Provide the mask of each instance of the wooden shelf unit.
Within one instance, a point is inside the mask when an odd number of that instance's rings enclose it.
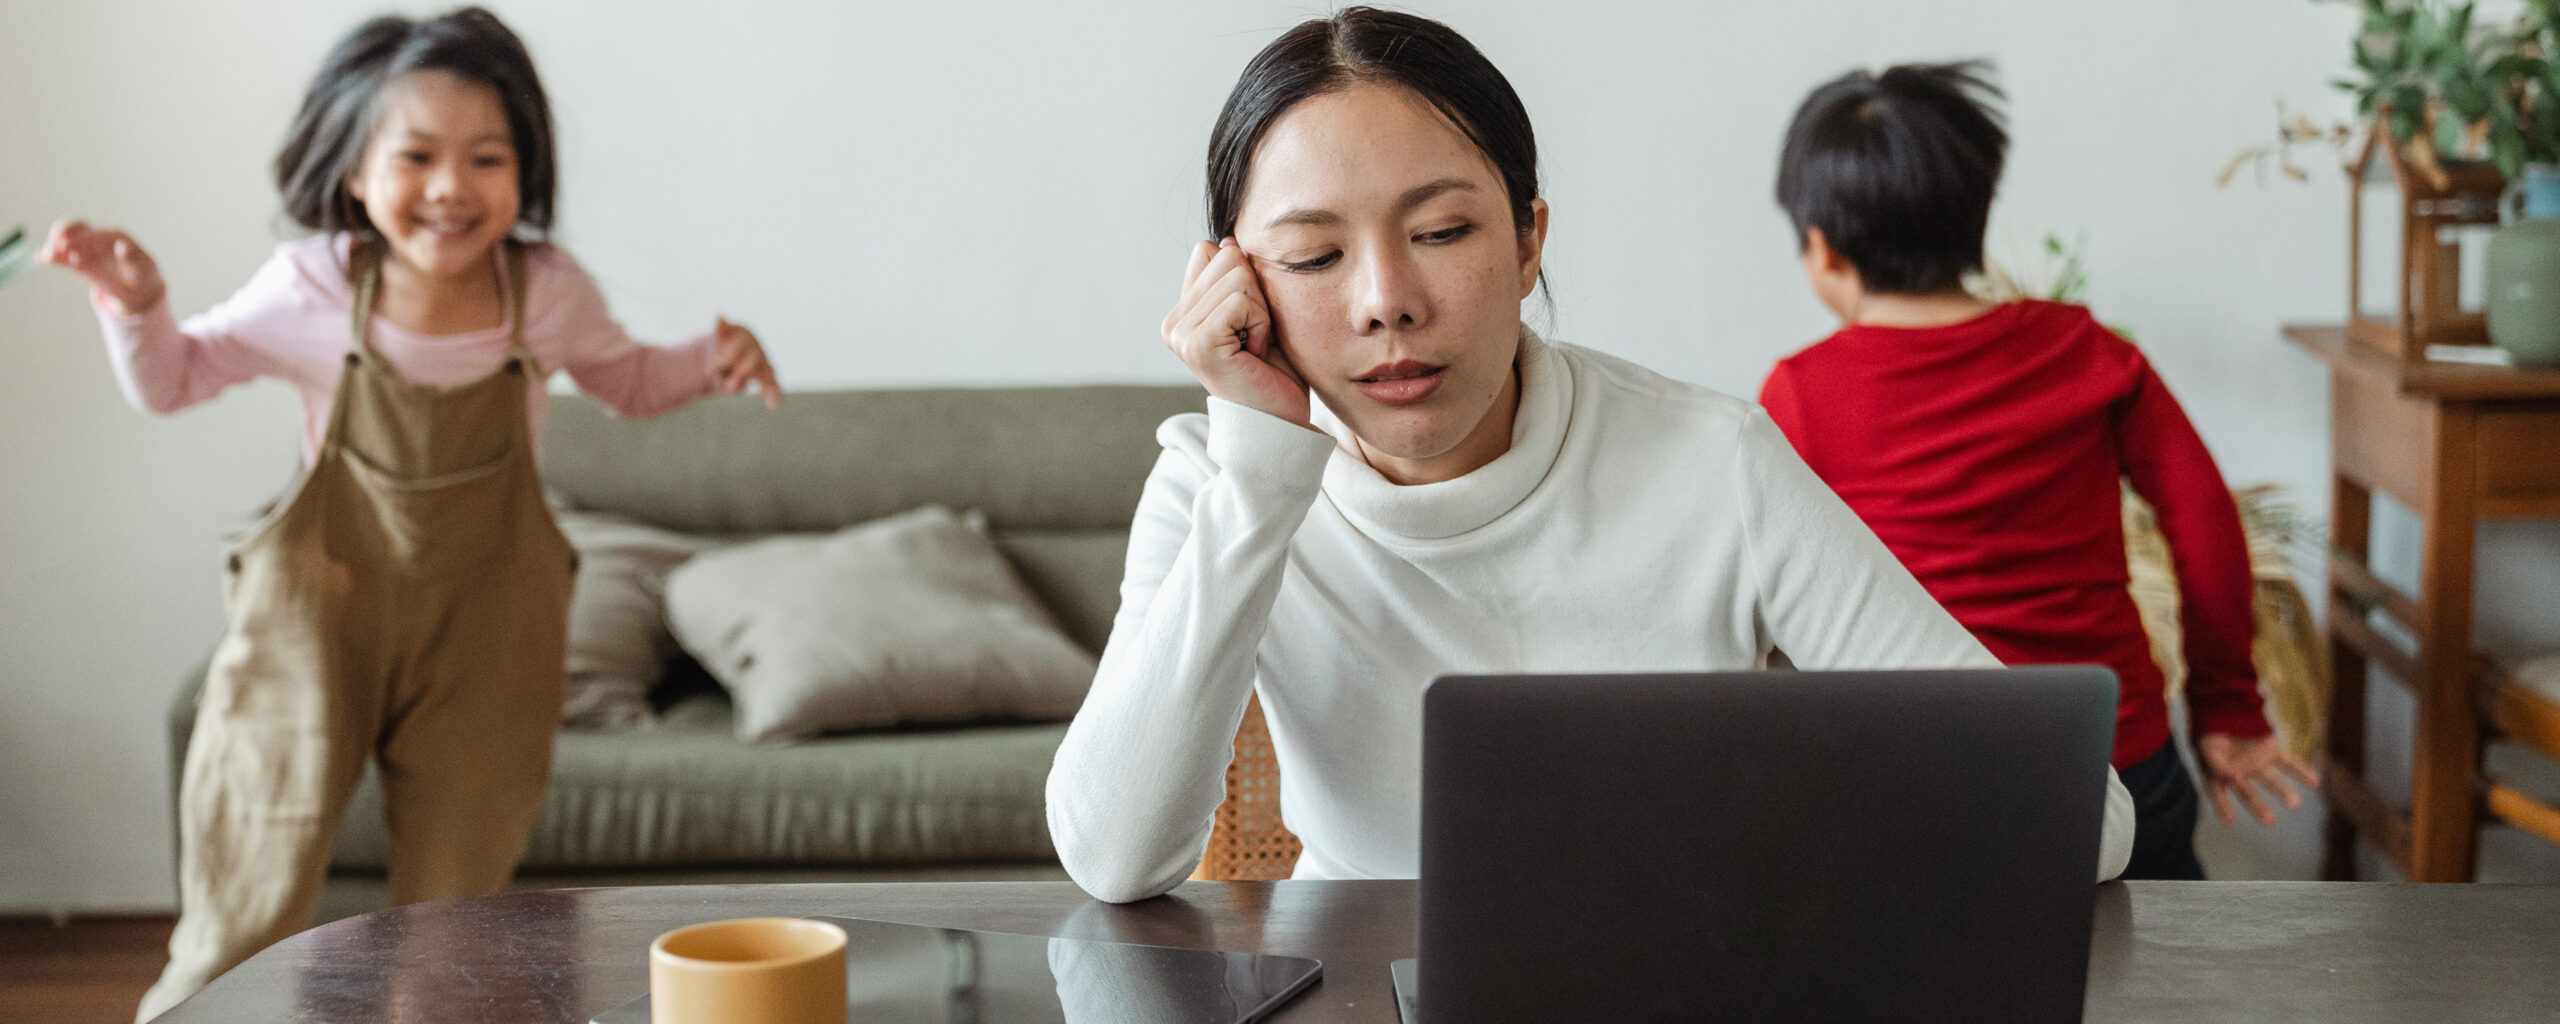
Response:
[[[2477,827],[2485,815],[2560,844],[2560,811],[2482,776],[2483,728],[2505,733],[2560,758],[2560,708],[2509,683],[2472,649],[2475,524],[2482,518],[2560,518],[2560,370],[2409,361],[2353,343],[2343,326],[2289,326],[2285,338],[2326,362],[2331,372],[2333,490],[2326,623],[2336,675],[2324,765],[2331,815],[2326,828],[2323,875],[2341,880],[2355,877],[2355,839],[2361,832],[2414,881],[2468,881],[2474,876]],[[2405,807],[2376,792],[2364,777],[2368,664],[2410,688],[2416,702],[2411,791]],[[2378,493],[2397,499],[2418,514],[2421,532],[2420,592],[2410,596],[2383,582],[2369,569],[2371,498]],[[2416,639],[2415,651],[2403,650],[2367,618],[2378,610]]]

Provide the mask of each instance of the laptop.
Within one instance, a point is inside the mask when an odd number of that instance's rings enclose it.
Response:
[[[2106,669],[2067,667],[2011,670],[1466,677],[1440,678],[1425,692],[1419,957],[1392,968],[1405,1024],[1589,1021],[1918,1022],[2075,1022],[2081,1020],[2117,685]]]

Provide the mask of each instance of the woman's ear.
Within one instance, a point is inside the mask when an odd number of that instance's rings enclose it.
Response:
[[[1549,222],[1549,204],[1543,198],[1531,200],[1530,206],[1531,222],[1519,236],[1519,254],[1522,271],[1521,284],[1521,298],[1525,299],[1535,290],[1541,269],[1543,245]]]

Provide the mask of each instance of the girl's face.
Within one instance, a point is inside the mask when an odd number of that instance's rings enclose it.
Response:
[[[390,258],[433,277],[479,272],[516,222],[520,198],[517,160],[510,125],[494,87],[446,72],[430,70],[408,74],[384,87],[376,130],[348,187],[388,246]]]
[[[1546,221],[1544,201],[1533,202],[1534,224],[1515,226],[1503,181],[1487,156],[1424,98],[1399,86],[1363,84],[1301,101],[1273,123],[1255,153],[1235,232],[1238,244],[1253,257],[1280,342],[1316,396],[1354,432],[1371,464],[1400,483],[1446,478],[1472,470],[1508,449],[1521,302],[1535,286]]]

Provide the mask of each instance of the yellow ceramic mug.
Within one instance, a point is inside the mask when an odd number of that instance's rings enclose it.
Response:
[[[709,922],[674,930],[657,938],[650,947],[652,1024],[847,1024],[846,934],[833,924],[794,918],[752,918]]]

